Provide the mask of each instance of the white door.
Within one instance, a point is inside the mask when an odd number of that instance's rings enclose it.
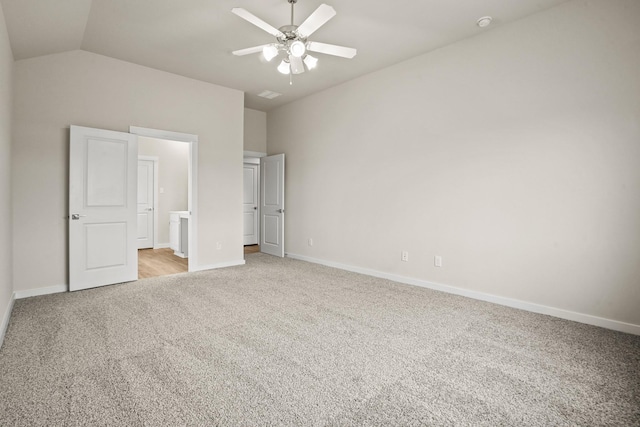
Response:
[[[272,156],[262,157],[260,168],[261,180],[260,184],[261,190],[261,228],[260,251],[280,257],[284,257],[284,175],[285,159],[284,154],[281,154]]]
[[[244,232],[244,245],[253,245],[258,243],[258,165],[254,164],[244,163],[244,176],[243,181],[244,185],[243,198],[243,210]]]
[[[69,205],[69,282],[71,291],[136,280],[138,275],[137,254],[137,213],[136,204],[137,182],[137,136],[126,133],[75,126],[71,126],[70,150]]]
[[[142,249],[153,248],[154,244],[154,183],[154,162],[151,160],[144,160],[138,159],[137,210],[137,237],[138,249]]]

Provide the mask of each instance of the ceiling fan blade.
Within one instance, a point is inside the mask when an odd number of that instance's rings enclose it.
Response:
[[[336,11],[330,6],[325,4],[321,4],[297,29],[298,34],[303,37],[307,37],[314,33],[318,29],[328,21],[336,15]]]
[[[304,65],[302,58],[291,55],[289,55],[289,59],[291,67],[291,70],[292,74],[300,74],[305,72]]]
[[[264,44],[266,45],[262,45],[233,51],[232,54],[238,56],[242,56],[255,53],[262,52],[264,47],[270,45],[268,44]]]
[[[350,59],[354,57],[357,53],[357,49],[335,45],[328,44],[316,42],[307,42],[307,49],[310,51],[326,54],[342,57]]]
[[[272,35],[276,37],[284,37],[283,33],[277,29],[254,15],[246,10],[242,8],[233,8],[231,13],[233,13],[267,32]]]

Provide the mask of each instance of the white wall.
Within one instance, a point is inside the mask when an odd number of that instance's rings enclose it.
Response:
[[[640,325],[640,29],[640,2],[633,0],[589,1],[579,0],[523,19],[311,96],[268,113],[268,153],[286,153],[286,251],[293,254],[453,286],[636,325]],[[442,255],[444,267],[434,268],[434,255]],[[402,250],[409,251],[409,263],[399,260]],[[309,237],[314,239],[313,247],[306,245]]]
[[[0,222],[0,346],[8,318],[13,289],[12,280],[12,250],[11,209],[11,180],[10,176],[11,166],[11,128],[12,106],[12,78],[13,58],[9,42],[2,5],[0,3],[0,218],[3,218]]]
[[[202,267],[243,261],[241,205],[242,201],[243,117],[243,92],[190,79],[83,51],[74,51],[19,61],[14,63],[14,136],[12,156],[13,163],[14,285],[16,291],[68,284],[67,261],[68,151],[69,128],[71,124],[122,131],[128,131],[130,125],[199,135],[198,191],[198,265]],[[216,242],[221,242],[222,250],[216,250]]]
[[[266,153],[267,149],[267,117],[266,113],[261,111],[245,108],[244,111],[244,150],[262,153]]]
[[[188,178],[189,144],[184,142],[170,141],[154,138],[138,137],[138,154],[157,157],[159,166],[158,187],[164,190],[158,196],[158,241],[154,244],[169,246],[169,211],[188,211]]]

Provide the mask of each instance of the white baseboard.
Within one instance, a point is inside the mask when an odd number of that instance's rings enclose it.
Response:
[[[578,322],[636,335],[640,335],[640,325],[632,324],[552,307],[524,301],[456,287],[378,271],[314,258],[301,255],[286,253],[287,257],[353,272],[386,279],[398,282],[467,297],[536,313],[543,314]]]
[[[68,285],[57,285],[53,286],[26,290],[20,291],[15,291],[14,293],[15,299],[19,299],[50,294],[59,293],[68,291]]]
[[[0,323],[0,349],[3,343],[6,332],[8,328],[9,323],[15,299],[15,293],[12,293],[7,307],[5,312],[2,316]]]
[[[168,248],[170,247],[170,243],[159,243],[154,245],[153,249],[159,249]]]
[[[220,263],[208,265],[201,265],[192,267],[190,266],[189,272],[193,272],[209,270],[237,266],[246,264],[243,258],[242,260],[231,261]]]

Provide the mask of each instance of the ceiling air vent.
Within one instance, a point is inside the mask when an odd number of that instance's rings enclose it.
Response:
[[[283,94],[275,92],[274,91],[266,90],[257,95],[259,96],[268,99],[273,99]]]

